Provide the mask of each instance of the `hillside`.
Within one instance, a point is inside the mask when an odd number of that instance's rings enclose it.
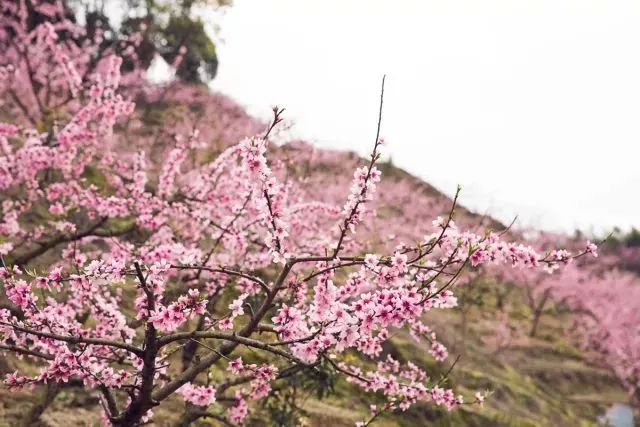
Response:
[[[412,359],[435,377],[443,376],[458,357],[448,376],[449,385],[468,396],[479,390],[489,390],[493,393],[482,408],[467,405],[451,413],[420,404],[404,413],[382,415],[378,422],[382,426],[593,426],[610,402],[626,402],[626,394],[611,372],[587,362],[585,354],[565,338],[571,327],[571,319],[558,307],[553,307],[543,318],[537,339],[526,336],[532,314],[520,288],[477,277],[455,288],[461,305],[458,309],[432,311],[426,320],[442,336],[451,354],[443,364],[438,363],[406,333],[397,331],[383,351],[401,361]],[[142,103],[144,127],[119,129],[125,140],[156,134],[158,129],[173,125],[176,132],[202,122],[199,117],[209,118],[201,133],[206,140],[212,157],[230,143],[259,130],[262,126],[227,98],[192,88],[179,88],[174,92],[164,91],[162,102],[151,99],[148,104]],[[423,235],[434,217],[448,214],[452,201],[433,187],[389,163],[382,166],[383,177],[376,203],[376,217],[364,232],[373,247],[386,246],[390,236],[401,240]],[[91,425],[99,422],[97,398],[68,385],[34,395],[31,391],[0,391],[0,418],[5,425],[43,425],[52,426]],[[280,174],[292,174],[303,179],[306,197],[337,204],[349,186],[352,170],[364,160],[352,153],[318,149],[297,140],[274,148],[277,157],[285,159],[280,168]],[[321,399],[311,388],[295,398],[292,404],[299,409],[310,426],[348,426],[366,417],[368,409],[355,388],[341,380],[332,385],[336,394]],[[499,222],[458,207],[455,218],[457,222],[473,229],[505,229]],[[154,425],[175,425],[183,405],[176,399],[168,406],[163,406],[156,414]],[[7,373],[26,363],[11,356],[3,363],[2,370]],[[186,107],[196,116],[190,122],[178,121]],[[51,401],[38,422],[39,403]],[[273,408],[262,408],[263,414],[278,412]],[[253,419],[252,425],[270,424]],[[53,259],[56,251],[45,255]]]
[[[192,8],[208,2],[184,0],[181,7],[133,0],[122,7],[126,19],[110,29],[108,12],[79,3],[47,0],[0,1],[0,310],[0,425],[15,426],[326,426],[596,426],[607,409],[640,406],[640,280],[636,237],[617,236],[605,243],[593,236],[517,230],[457,205],[459,192],[452,199],[393,164],[394,140],[385,140],[383,77],[376,136],[368,158],[350,152],[320,149],[303,141],[291,140],[286,110],[275,106],[269,123],[261,123],[230,98],[211,92],[205,83],[217,72],[216,47]],[[424,159],[425,168],[439,161],[456,174],[461,156],[474,157],[445,143],[446,154]],[[160,84],[149,64],[162,57],[176,75]],[[518,185],[521,178],[498,167],[494,170]],[[473,147],[491,153],[482,144]]]

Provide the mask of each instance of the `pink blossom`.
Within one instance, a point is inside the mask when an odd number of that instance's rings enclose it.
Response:
[[[190,383],[186,383],[176,392],[181,395],[185,401],[193,404],[197,406],[208,406],[215,402],[216,398],[216,392],[215,388],[208,386],[200,386],[194,385]]]

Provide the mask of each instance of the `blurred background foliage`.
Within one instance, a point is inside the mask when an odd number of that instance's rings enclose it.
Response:
[[[63,35],[79,44],[86,38],[94,39],[98,31],[102,34],[101,48],[105,50],[111,48],[120,53],[122,41],[138,31],[143,38],[136,48],[136,55],[142,67],[147,69],[157,55],[171,65],[181,52],[185,53],[176,71],[177,78],[187,83],[203,83],[215,78],[218,66],[218,60],[215,41],[207,31],[198,11],[204,8],[223,8],[231,6],[233,0],[63,0],[67,19],[85,24],[87,31],[84,35],[72,34]],[[29,14],[27,20],[32,29],[45,20],[52,21],[51,17],[37,11],[30,0],[25,0]],[[130,67],[134,64],[125,64],[125,68]],[[48,0],[52,3],[57,0]]]

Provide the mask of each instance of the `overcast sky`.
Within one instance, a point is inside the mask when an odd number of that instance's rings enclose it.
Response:
[[[235,0],[235,5],[223,15],[210,19],[220,24],[219,73],[211,87],[232,97],[257,115],[266,118],[271,105],[285,106],[298,134],[322,147],[342,148],[367,153],[373,141],[381,75],[387,74],[383,130],[393,162],[450,194],[461,184],[463,204],[507,222],[518,213],[520,225],[556,230],[601,231],[618,226],[640,226],[640,148],[640,1],[492,0],[379,1],[333,0]]]

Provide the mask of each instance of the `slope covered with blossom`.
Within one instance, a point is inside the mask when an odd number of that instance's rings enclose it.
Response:
[[[262,130],[265,125],[253,119],[226,97],[210,93],[200,87],[190,87],[175,84],[161,89],[160,100],[149,95],[138,105],[141,123],[118,128],[115,145],[124,144],[128,141],[160,139],[159,134],[187,132],[199,123],[200,137],[208,142],[208,155],[213,157],[238,140]],[[527,343],[502,352],[504,358],[496,365],[491,343],[505,326],[485,314],[479,317],[472,312],[471,319],[479,324],[471,327],[474,333],[482,334],[482,341],[469,332],[463,346],[456,340],[446,342],[454,351],[465,354],[451,375],[452,381],[485,371],[478,380],[479,388],[503,390],[510,402],[505,405],[503,398],[490,400],[481,411],[463,409],[460,416],[444,412],[411,412],[411,419],[456,419],[476,420],[481,424],[503,420],[506,426],[519,419],[561,419],[567,415],[556,409],[541,417],[514,407],[520,405],[522,397],[520,387],[530,381],[530,377],[521,373],[509,359],[523,357],[539,360],[549,358],[548,349]],[[432,218],[448,214],[453,201],[427,184],[388,163],[381,166],[386,179],[380,183],[375,204],[375,216],[362,231],[372,246],[381,248],[399,240],[405,241],[429,228]],[[315,209],[340,205],[340,197],[351,184],[350,170],[354,170],[363,160],[352,153],[319,149],[300,141],[284,142],[270,150],[283,161],[272,166],[287,182],[286,175],[302,177],[302,190],[321,203]],[[365,404],[347,399],[347,395],[355,391],[341,381],[334,385],[343,397],[326,400],[309,399],[302,407],[313,424],[328,421],[349,425],[367,409]],[[60,394],[42,418],[55,426],[67,417],[98,416],[83,399],[71,389]],[[617,387],[608,385],[612,380],[606,372],[583,365],[578,357],[576,377],[569,382],[583,385],[596,379],[596,384],[606,384],[615,394]],[[396,357],[414,357],[425,351],[409,337],[397,336],[384,348]],[[477,229],[488,226],[500,231],[505,226],[459,208],[456,217],[458,222]],[[449,336],[458,336],[461,318],[456,314],[445,316],[440,314],[432,320]],[[12,408],[28,407],[44,396],[22,396],[21,405],[12,400],[12,394],[4,397],[7,420],[23,412]],[[531,394],[546,404],[559,396],[545,392],[545,399],[541,398],[544,381],[537,392],[534,387]],[[562,363],[575,360],[578,353],[571,349],[568,354],[553,355]],[[421,362],[444,375],[444,367],[438,368],[429,356]],[[189,392],[189,399],[207,399],[196,388]],[[162,157],[163,147],[152,145],[154,156]],[[188,108],[193,118],[185,122],[184,110]],[[322,408],[327,404],[333,405],[330,416]],[[501,378],[505,370],[516,378]],[[101,177],[97,174],[91,178],[100,184]],[[170,420],[174,414],[161,412]],[[75,413],[68,406],[80,406]],[[579,403],[570,403],[584,412]],[[414,220],[423,217],[425,222]],[[387,422],[394,423],[392,416]]]
[[[575,382],[546,377],[536,385],[513,357],[527,356],[540,363],[548,349],[560,362],[567,360],[589,379],[580,383],[582,392],[625,385],[632,394],[638,391],[636,312],[632,303],[616,313],[596,302],[619,304],[636,291],[635,276],[603,273],[590,262],[599,255],[597,245],[555,237],[550,242],[526,242],[497,223],[466,211],[427,185],[379,159],[389,145],[377,135],[369,158],[314,148],[302,142],[288,142],[281,132],[283,111],[276,107],[270,124],[257,123],[230,100],[194,85],[148,85],[134,55],[146,29],[130,35],[112,52],[48,2],[38,7],[45,20],[34,24],[25,18],[24,3],[3,2],[0,116],[0,202],[0,279],[3,291],[0,315],[0,347],[5,365],[6,403],[19,396],[18,408],[32,402],[25,414],[8,409],[7,418],[31,425],[65,407],[67,416],[99,417],[107,425],[132,426],[144,423],[192,425],[207,422],[238,425],[344,422],[354,424],[423,422],[427,419],[483,424],[537,422],[569,423],[592,414],[598,408],[571,402],[565,388]],[[527,307],[533,319],[527,350],[512,351],[520,335],[512,328]],[[575,323],[575,333],[547,321],[547,301],[553,302],[555,317]],[[551,328],[554,332],[551,349],[535,337]],[[582,362],[602,363],[609,371],[597,371]],[[487,403],[487,388],[504,392]],[[580,352],[563,343],[574,341],[582,347]],[[330,401],[334,411],[317,410]],[[587,294],[575,288],[590,285]],[[625,334],[611,333],[622,326]]]

